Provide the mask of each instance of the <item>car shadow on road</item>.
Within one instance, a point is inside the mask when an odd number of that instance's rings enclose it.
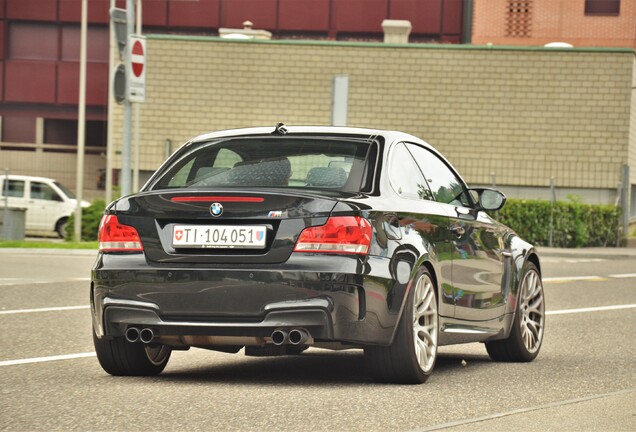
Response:
[[[367,371],[362,351],[351,351],[334,353],[316,353],[308,352],[294,356],[252,358],[235,363],[211,364],[194,368],[169,368],[161,374],[160,379],[177,383],[206,382],[241,384],[274,384],[297,385],[370,384],[374,383]],[[473,355],[439,354],[433,375],[438,377],[445,374],[452,374],[470,365],[471,370],[487,366],[493,362],[485,355]]]

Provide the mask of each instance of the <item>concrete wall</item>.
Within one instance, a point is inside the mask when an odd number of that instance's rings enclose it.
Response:
[[[4,174],[5,167],[9,169],[11,174],[36,176],[53,178],[74,191],[76,183],[76,153],[45,152],[41,149],[21,150],[14,150],[3,147],[0,142],[0,175]],[[88,201],[98,198],[103,198],[103,191],[97,189],[97,179],[100,169],[104,169],[105,159],[103,155],[85,155],[84,199]]]
[[[168,36],[150,36],[148,42],[147,102],[141,107],[141,170],[155,170],[165,158],[165,139],[172,140],[174,147],[197,134],[219,129],[274,124],[280,121],[290,124],[330,124],[332,80],[337,73],[350,76],[349,125],[403,130],[424,138],[445,154],[471,184],[491,184],[491,173],[495,173],[498,185],[517,187],[547,187],[552,175],[558,187],[615,190],[619,180],[620,167],[631,157],[632,170],[636,172],[634,126],[630,145],[630,112],[634,112],[631,92],[634,70],[634,52],[626,49],[553,50],[532,48],[516,49],[488,49],[465,46],[427,45],[390,46],[386,45],[306,42],[232,42],[215,39]],[[113,110],[113,137],[121,137],[121,107]]]

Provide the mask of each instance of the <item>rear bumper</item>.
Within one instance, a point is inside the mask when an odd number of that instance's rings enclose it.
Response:
[[[275,329],[302,328],[310,334],[313,340],[386,345],[391,343],[406,291],[406,284],[398,282],[391,272],[391,260],[382,257],[318,256],[294,254],[285,264],[273,266],[189,267],[154,267],[147,264],[143,254],[133,255],[103,255],[99,257],[93,271],[91,295],[94,327],[98,337],[122,336],[128,327],[150,327],[160,336],[212,336],[269,337]]]

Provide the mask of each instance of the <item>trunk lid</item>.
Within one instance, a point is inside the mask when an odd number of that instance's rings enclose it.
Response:
[[[302,230],[309,226],[324,224],[338,200],[354,194],[332,191],[302,191],[266,189],[217,190],[210,192],[187,190],[166,190],[142,193],[121,199],[113,208],[121,224],[134,226],[139,234],[148,262],[159,264],[257,264],[280,263],[288,259]],[[264,248],[255,248],[246,244],[238,245],[209,245],[211,235],[217,237],[227,230],[226,240],[232,236],[238,239],[238,234],[265,233]],[[191,230],[187,234],[194,236],[194,229],[207,243],[203,247],[179,244],[175,240],[176,231],[183,231],[184,227]],[[212,214],[211,207],[220,205],[222,209],[218,217]]]

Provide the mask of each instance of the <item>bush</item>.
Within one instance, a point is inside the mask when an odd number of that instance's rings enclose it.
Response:
[[[552,207],[549,201],[537,200],[508,200],[503,209],[498,212],[496,218],[516,231],[523,238],[537,246],[545,246],[549,245],[550,221],[552,217],[552,246],[572,248],[591,246],[616,246],[620,212],[620,208],[610,205],[592,205],[584,204],[574,197],[569,197],[569,201],[556,201]]]
[[[106,205],[104,200],[95,200],[89,207],[82,209],[82,224],[81,241],[93,241],[97,240],[98,230],[101,219]],[[66,229],[67,234],[66,239],[70,241],[74,240],[74,214],[70,216]]]

